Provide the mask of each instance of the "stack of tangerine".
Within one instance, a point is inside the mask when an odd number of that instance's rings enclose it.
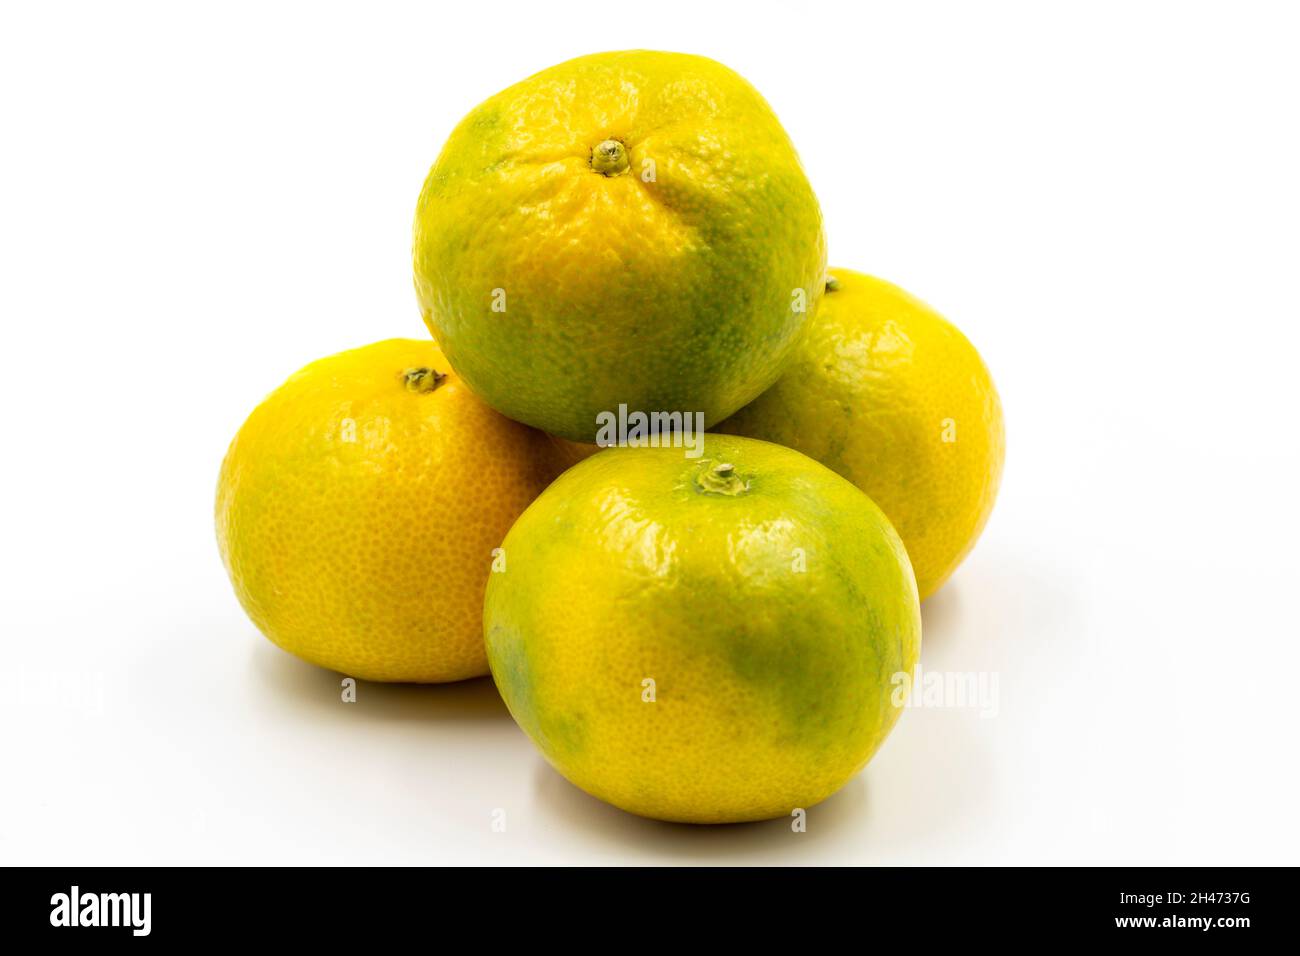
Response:
[[[298,371],[252,413],[231,444],[221,469],[216,507],[219,548],[242,606],[269,640],[304,659],[354,677],[380,681],[447,682],[491,674],[513,717],[560,773],[587,792],[635,814],[676,821],[722,823],[784,816],[828,797],[866,764],[896,722],[920,646],[920,601],[940,587],[974,544],[994,505],[1005,449],[1000,403],[987,369],[963,334],[924,304],[886,281],[827,266],[821,210],[788,137],[761,96],[739,75],[704,57],[634,50],[582,57],[541,72],[482,103],[454,130],[420,192],[414,231],[415,290],[433,340],[388,340],[317,361]]]

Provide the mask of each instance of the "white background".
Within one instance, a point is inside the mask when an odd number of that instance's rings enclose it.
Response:
[[[0,508],[0,864],[523,862],[1297,864],[1297,477],[1296,330],[1300,315],[1300,65],[1294,8],[1261,3],[889,4],[550,3],[5,5],[0,16]],[[291,659],[257,634],[234,600],[216,552],[211,513],[217,468],[229,439],[258,400],[307,360],[392,335],[424,336],[410,283],[410,221],[423,176],[456,120],[495,90],[575,54],[639,46],[709,54],[747,76],[768,98],[798,146],[825,210],[833,263],[886,276],[931,302],[969,333],[993,370],[1006,408],[1009,452],[1001,499],[978,549],[924,612],[924,668],[997,674],[997,715],[969,708],[910,710],[874,762],[794,834],[786,822],[697,829],[635,819],[579,793],[544,764],[485,681],[431,688],[362,684],[357,705],[338,703],[338,677]],[[493,809],[507,810],[507,832],[491,832]]]

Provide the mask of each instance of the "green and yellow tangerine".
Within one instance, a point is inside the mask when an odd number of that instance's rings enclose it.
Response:
[[[780,816],[828,797],[867,762],[900,713],[891,698],[895,675],[912,671],[919,651],[920,623],[915,581],[901,543],[880,510],[849,483],[801,455],[767,443],[709,435],[704,460],[689,461],[676,449],[612,449],[571,468],[521,516],[504,543],[509,570],[489,581],[484,622],[489,661],[500,691],[516,720],[558,770],[587,792],[636,814],[688,822],[731,822]],[[642,699],[646,680],[653,682],[654,703]]]

